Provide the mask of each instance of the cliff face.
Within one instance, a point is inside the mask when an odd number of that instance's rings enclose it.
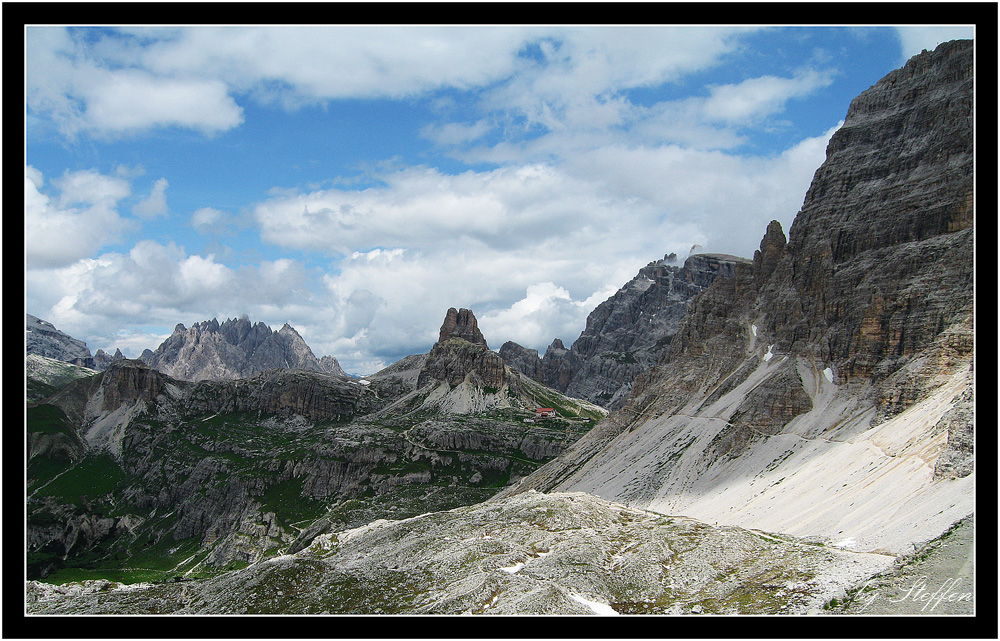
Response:
[[[736,265],[731,278],[717,280],[692,302],[662,361],[636,378],[629,401],[559,458],[525,481],[523,487],[581,490],[663,511],[804,534],[856,533],[858,545],[895,549],[938,533],[973,510],[974,478],[970,435],[974,432],[972,150],[972,42],[957,40],[914,58],[854,100],[843,126],[833,137],[787,240],[777,221],[769,225],[752,263]]]
[[[85,342],[76,339],[55,328],[55,326],[30,314],[26,314],[26,354],[33,354],[93,369],[95,364],[90,351]]]
[[[470,310],[450,308],[440,329],[438,342],[433,346],[424,363],[417,380],[417,387],[421,388],[433,381],[447,382],[452,388],[466,381],[479,386],[500,389],[508,383],[504,363],[499,355],[489,349],[486,341],[478,327],[478,321]]]
[[[666,349],[677,330],[691,300],[718,278],[731,278],[738,266],[749,262],[745,259],[719,254],[697,254],[688,258],[682,266],[672,265],[672,256],[650,263],[609,299],[600,304],[588,317],[585,329],[568,350],[560,339],[555,339],[540,359],[515,343],[506,344],[500,352],[507,362],[529,376],[570,396],[583,399],[614,409],[624,404],[636,375],[656,363]]]
[[[193,381],[206,380],[230,380],[248,377],[276,368],[299,369],[343,375],[343,371],[335,359],[328,356],[318,359],[298,333],[287,323],[275,332],[262,322],[251,324],[247,317],[227,320],[221,324],[215,319],[198,323],[189,328],[179,323],[175,328],[173,334],[154,351],[145,350],[139,358],[152,367],[174,378]]]

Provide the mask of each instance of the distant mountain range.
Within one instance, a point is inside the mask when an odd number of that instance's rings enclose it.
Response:
[[[179,323],[171,335],[154,351],[144,350],[139,359],[161,372],[182,380],[231,380],[253,376],[271,369],[299,369],[343,375],[344,372],[335,358],[327,356],[318,359],[296,330],[286,323],[276,332],[262,322],[252,323],[246,316],[235,319],[228,319],[221,324],[215,319],[197,323],[188,328]]]
[[[262,322],[252,323],[245,316],[220,323],[215,319],[199,322],[188,328],[179,323],[171,335],[154,351],[145,349],[138,359],[158,370],[180,380],[231,380],[248,377],[273,369],[298,369],[336,374],[345,374],[337,360],[329,355],[318,359],[296,330],[286,323],[276,332]],[[113,363],[125,358],[119,349],[110,357],[101,349],[93,357],[85,343],[58,330],[50,323],[27,313],[26,318],[26,353],[39,355],[101,371]]]

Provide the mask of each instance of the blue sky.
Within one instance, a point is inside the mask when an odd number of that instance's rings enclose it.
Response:
[[[680,27],[639,25],[620,27],[510,26],[69,28],[39,25],[26,30],[25,249],[26,310],[98,349],[134,356],[161,343],[176,325],[245,315],[273,326],[292,323],[318,355],[334,355],[349,372],[369,374],[402,357],[430,349],[448,307],[471,307],[492,349],[510,339],[541,352],[556,336],[570,344],[584,328],[586,316],[646,264],[673,252],[709,251],[752,257],[770,220],[779,219],[787,233],[830,138],[854,97],[920,50],[956,37],[973,37],[973,27]]]

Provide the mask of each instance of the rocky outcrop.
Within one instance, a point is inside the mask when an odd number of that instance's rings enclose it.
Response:
[[[799,534],[838,536],[866,549],[900,550],[934,536],[974,507],[974,390],[972,164],[972,42],[954,41],[917,56],[852,101],[844,126],[834,134],[787,240],[778,222],[769,224],[751,264],[737,264],[730,278],[718,279],[692,301],[662,360],[636,378],[628,401],[561,456],[520,484],[525,488],[585,491],[661,511]]]
[[[506,386],[508,378],[503,358],[488,348],[486,341],[479,329],[477,321],[471,310],[450,308],[440,329],[438,342],[433,346],[424,363],[417,379],[417,388],[422,388],[433,381],[444,382],[453,387],[465,382],[497,390]]]
[[[554,340],[541,359],[533,360],[526,349],[513,343],[501,352],[509,364],[531,377],[570,396],[588,400],[613,409],[624,404],[635,376],[656,363],[665,351],[677,330],[691,300],[718,278],[730,278],[738,266],[750,263],[745,259],[719,254],[697,254],[688,258],[682,266],[674,265],[675,257],[671,255],[650,263],[608,300],[600,304],[588,317],[585,329],[568,350],[560,339]]]
[[[488,411],[510,409],[533,411],[539,407],[558,407],[557,413],[563,417],[588,420],[602,417],[607,413],[604,409],[587,401],[569,397],[530,378],[508,364],[502,355],[489,349],[485,339],[478,329],[476,318],[470,310],[452,308],[447,313],[439,335],[440,339],[427,355],[411,361],[407,368],[398,365],[372,376],[371,380],[400,385],[404,374],[408,380],[413,380],[414,370],[418,367],[411,392],[386,408],[388,412],[409,411],[419,408],[441,410],[449,414],[473,414]],[[510,342],[502,351],[509,356],[515,353],[526,354],[526,350]]]
[[[57,329],[53,325],[30,314],[26,314],[26,333],[25,338],[26,354],[35,354],[89,368],[94,369],[94,360],[89,349],[84,342],[74,338]]]
[[[179,323],[171,335],[155,351],[145,350],[139,358],[154,368],[177,379],[193,381],[206,380],[230,380],[252,376],[276,368],[297,369],[343,375],[343,371],[335,359],[328,356],[318,359],[294,328],[286,323],[277,331],[272,331],[266,324],[259,322],[252,324],[245,316],[238,319],[228,319],[221,324],[215,319],[198,323],[189,328]]]
[[[497,352],[505,363],[533,379],[541,381],[543,376],[542,371],[542,363],[537,350],[526,348],[512,341],[506,341]]]
[[[737,528],[719,528],[685,517],[666,517],[577,493],[527,494],[394,521],[382,520],[342,532],[324,532],[323,526],[308,530],[310,543],[299,543],[295,552],[210,579],[123,589],[120,585],[88,583],[70,588],[28,582],[26,600],[28,614],[131,614],[153,612],[164,614],[498,614],[502,615],[713,614],[748,615],[818,613],[834,597],[842,599],[852,584],[889,567],[893,557],[849,552]]]
[[[475,345],[480,345],[488,348],[487,342],[478,327],[478,322],[471,310],[463,308],[458,310],[450,308],[440,329],[438,342],[443,343],[452,338],[461,338]]]
[[[126,358],[118,348],[113,355],[109,355],[102,349],[98,349],[94,356],[94,370],[102,371],[106,369],[114,362],[121,360]]]
[[[166,378],[160,373],[152,369],[142,361],[127,359],[115,362],[101,375],[101,390],[103,394],[102,412],[113,412],[123,405],[138,401],[153,402],[166,388]]]
[[[282,417],[297,415],[315,421],[328,421],[349,420],[358,415],[369,413],[381,405],[371,387],[348,377],[297,370],[283,370],[279,369],[236,381],[200,381],[192,389],[185,404],[190,411],[203,414],[242,412],[251,412]]]

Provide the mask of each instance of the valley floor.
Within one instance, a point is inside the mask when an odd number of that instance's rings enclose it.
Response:
[[[868,615],[975,615],[974,546],[975,519],[972,515],[961,521],[945,534],[914,553],[905,557],[892,569],[875,576],[864,584],[843,604],[828,610],[828,614]]]

